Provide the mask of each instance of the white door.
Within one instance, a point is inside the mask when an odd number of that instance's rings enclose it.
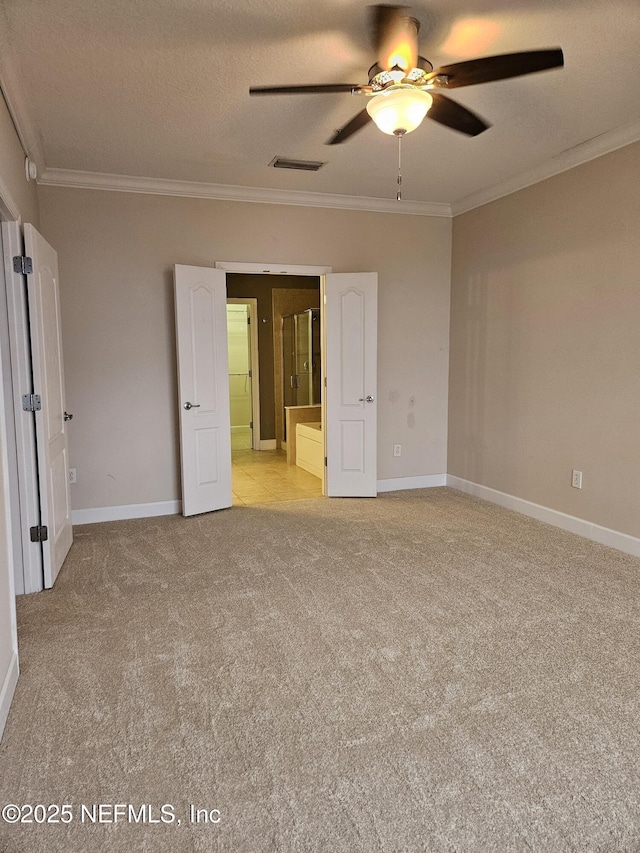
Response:
[[[14,575],[16,593],[32,593],[43,590],[42,545],[31,541],[30,528],[40,524],[40,506],[36,449],[35,417],[22,408],[22,395],[33,391],[27,288],[25,275],[14,270],[13,257],[24,255],[22,225],[15,221],[2,223],[2,238],[4,253],[4,273],[6,288],[6,312],[0,307],[0,321],[2,325],[3,375],[5,386],[4,398],[7,423],[10,485],[13,531]]]
[[[377,273],[345,273],[326,275],[324,279],[325,353],[326,405],[325,411],[326,455],[326,492],[327,496],[362,497],[377,496]]]
[[[41,516],[41,525],[47,528],[47,537],[43,544],[44,587],[51,588],[73,541],[69,485],[68,444],[61,330],[57,254],[31,225],[24,224],[25,254],[32,259],[33,271],[27,278],[34,392],[41,397],[41,410],[35,413]]]
[[[226,273],[222,270],[181,265],[174,266],[178,368],[178,393],[180,420],[183,515],[188,516],[229,507],[232,503],[229,385],[226,316]]]

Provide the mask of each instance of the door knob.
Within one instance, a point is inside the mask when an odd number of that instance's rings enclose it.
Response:
[[[370,395],[368,395],[364,398],[359,398],[359,401],[363,402],[365,401],[369,403],[374,402],[374,397]]]
[[[65,410],[64,415],[64,422],[69,421],[73,419],[73,414],[71,413],[67,413]]]
[[[193,404],[188,401],[184,404],[184,409],[187,410],[200,407],[200,404]]]

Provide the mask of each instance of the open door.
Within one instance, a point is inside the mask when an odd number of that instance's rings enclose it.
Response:
[[[16,221],[2,222],[2,239],[4,254],[4,274],[6,289],[6,312],[0,308],[0,314],[3,356],[4,400],[7,422],[10,488],[10,500],[12,508],[14,575],[16,594],[39,592],[44,588],[42,545],[31,541],[30,528],[40,525],[40,506],[36,450],[35,417],[23,409],[22,395],[33,392],[27,285],[26,278],[21,271],[16,272],[13,259],[24,255],[23,226]]]
[[[61,329],[57,253],[30,224],[24,224],[25,255],[32,260],[32,272],[27,271],[27,281],[34,395],[40,398],[34,400],[41,519],[40,526],[32,529],[32,538],[38,537],[43,545],[43,568],[45,589],[52,587],[73,541],[71,518],[67,424],[70,417],[66,412]]]
[[[374,497],[377,490],[377,273],[326,274],[324,278],[325,377],[326,383],[325,393],[326,475],[325,491],[328,496],[357,497]]]
[[[181,265],[174,266],[178,370],[178,392],[180,423],[183,515],[189,516],[232,506],[232,489],[226,305],[226,274],[223,270]]]

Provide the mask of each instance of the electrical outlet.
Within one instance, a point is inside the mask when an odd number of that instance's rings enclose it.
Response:
[[[74,485],[77,481],[76,474],[76,469],[74,468],[70,468],[69,471],[69,483]]]
[[[402,449],[402,445],[400,444],[394,444],[393,447],[393,456],[396,457],[400,457],[401,455]]]
[[[571,485],[575,488],[580,489],[582,488],[582,472],[574,469],[572,472],[572,481]]]

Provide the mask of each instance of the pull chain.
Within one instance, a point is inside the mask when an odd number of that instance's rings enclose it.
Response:
[[[397,201],[402,201],[402,172],[401,174],[402,166],[402,140],[404,133],[397,133],[398,143],[398,171],[397,182],[398,186],[397,197]]]

